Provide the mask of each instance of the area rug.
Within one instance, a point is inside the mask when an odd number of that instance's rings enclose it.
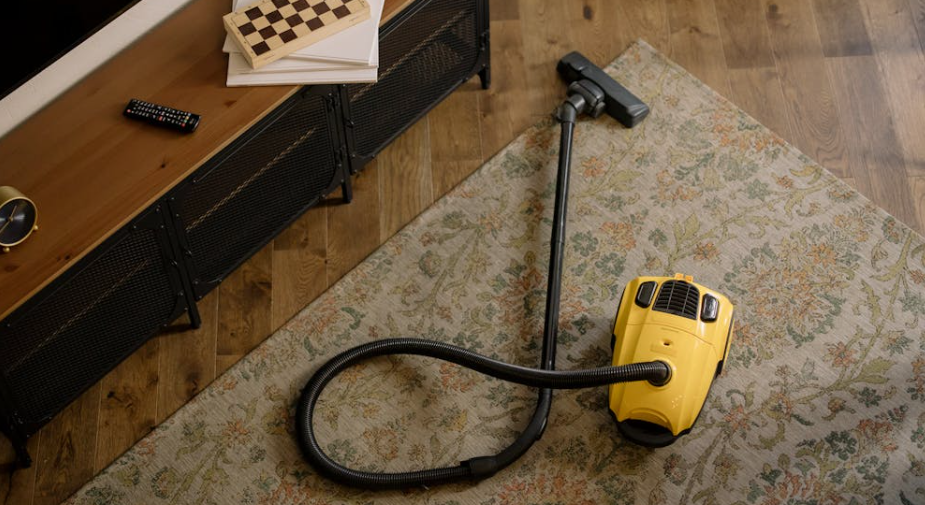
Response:
[[[813,504],[924,503],[925,492],[925,241],[643,42],[637,42],[605,70],[651,105],[652,114],[633,131],[606,117],[581,120],[576,133],[558,355],[559,369],[597,367],[610,362],[609,330],[624,284],[638,275],[690,274],[700,283],[726,293],[736,305],[738,323],[729,358],[693,431],[669,448],[645,449],[624,441],[607,412],[606,388],[557,392],[546,434],[518,463],[483,482],[392,492],[357,491],[321,479],[301,458],[293,433],[294,402],[303,384],[324,361],[350,346],[385,337],[416,336],[449,342],[514,363],[538,364],[558,140],[558,125],[548,120],[524,133],[477,172],[395,236],[306,309],[73,496],[70,504],[520,504],[678,503]],[[317,431],[329,454],[355,469],[394,471],[455,465],[462,460],[499,451],[524,427],[534,407],[535,392],[427,358],[401,357],[373,361],[349,370],[329,386],[319,407]]]

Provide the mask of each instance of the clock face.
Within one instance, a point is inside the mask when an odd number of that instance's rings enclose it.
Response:
[[[0,246],[6,247],[14,245],[25,239],[34,229],[36,218],[36,211],[32,202],[24,198],[14,198],[3,203],[0,207]]]

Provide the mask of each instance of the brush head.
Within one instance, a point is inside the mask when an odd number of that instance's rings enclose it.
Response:
[[[734,306],[724,295],[698,284],[689,276],[677,274],[673,277],[639,277],[629,283],[623,293],[614,323],[612,345],[614,366],[651,361],[663,361],[671,368],[671,377],[663,383],[637,382],[610,385],[610,410],[621,432],[628,439],[643,446],[658,447],[669,445],[692,428],[701,412],[713,381],[721,373],[732,337]]]
[[[563,57],[557,64],[557,70],[569,86],[576,81],[583,81],[592,83],[602,91],[604,104],[603,111],[629,128],[636,126],[649,114],[649,107],[614,79],[580,53],[575,51]],[[597,115],[591,114],[595,117],[601,113],[598,110]]]

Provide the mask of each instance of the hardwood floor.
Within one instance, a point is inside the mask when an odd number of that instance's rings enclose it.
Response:
[[[29,442],[35,465],[11,474],[13,452],[4,438],[0,443],[0,504],[58,504],[166,418],[437,199],[557,104],[564,90],[555,73],[555,62],[568,50],[579,49],[599,65],[609,62],[636,38],[643,38],[919,232],[925,228],[925,0],[495,0],[492,5],[492,90],[482,91],[474,78],[403,135],[354,180],[355,202],[344,206],[337,195],[311,211],[250,260],[200,303],[204,325],[196,331],[187,330],[181,322],[151,341],[73,403]]]

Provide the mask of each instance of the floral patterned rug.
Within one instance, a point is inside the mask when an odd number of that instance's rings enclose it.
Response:
[[[632,131],[607,118],[581,120],[576,132],[558,357],[558,368],[595,367],[610,363],[609,329],[623,285],[637,275],[682,272],[729,295],[737,307],[737,328],[725,372],[716,382],[695,430],[670,447],[650,450],[624,442],[607,412],[607,388],[557,392],[546,435],[518,463],[483,482],[400,492],[366,492],[341,487],[318,477],[302,460],[293,435],[293,405],[301,387],[320,364],[346,347],[384,337],[417,336],[450,342],[509,361],[534,366],[538,363],[559,127],[549,120],[527,131],[452,192],[419,217],[268,340],[73,496],[70,504],[322,504],[353,503],[479,504],[718,503],[769,504],[925,503],[925,241],[653,49],[639,41],[606,70],[651,105],[652,114]],[[401,357],[374,361],[352,369],[333,382],[321,399],[318,433],[330,455],[354,468],[391,471],[449,465],[505,447],[525,425],[534,406],[534,390],[497,381],[432,359]]]

